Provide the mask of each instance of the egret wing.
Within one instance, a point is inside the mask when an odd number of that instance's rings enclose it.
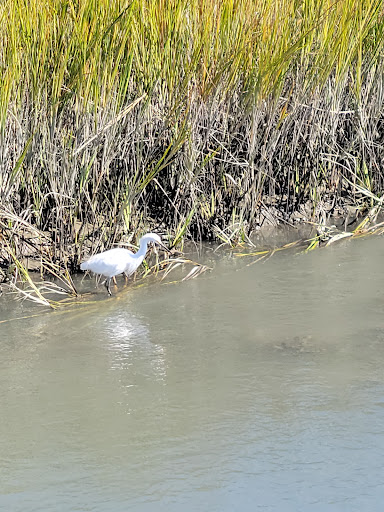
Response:
[[[107,277],[112,277],[124,272],[128,261],[133,255],[131,251],[121,248],[115,248],[93,256],[86,262],[82,264],[81,268],[84,270],[90,270],[95,273],[103,275]]]

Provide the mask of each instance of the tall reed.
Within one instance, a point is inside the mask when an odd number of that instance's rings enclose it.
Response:
[[[197,238],[244,237],[267,219],[288,221],[293,213],[305,208],[306,215],[317,215],[325,209],[333,211],[345,199],[357,203],[355,183],[379,195],[383,187],[383,42],[384,12],[381,0],[113,0],[3,0],[0,9],[0,190],[2,210],[0,234],[20,257],[30,254],[74,269],[85,253],[97,251],[148,229],[166,231],[178,243],[185,234]],[[2,266],[9,266],[15,253],[1,250]]]

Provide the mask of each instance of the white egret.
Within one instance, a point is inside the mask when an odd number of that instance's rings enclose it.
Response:
[[[106,277],[105,285],[110,296],[111,295],[110,284],[112,278],[124,272],[127,277],[135,272],[144,259],[147,252],[148,244],[152,242],[161,246],[164,250],[169,251],[163,244],[159,235],[153,233],[149,233],[140,238],[140,243],[139,250],[135,253],[129,250],[122,248],[114,248],[94,255],[88,260],[80,264],[81,270],[88,270]]]

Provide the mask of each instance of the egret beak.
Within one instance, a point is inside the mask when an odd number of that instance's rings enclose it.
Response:
[[[171,253],[170,249],[169,249],[162,243],[158,243],[158,244],[165,252],[170,253]]]

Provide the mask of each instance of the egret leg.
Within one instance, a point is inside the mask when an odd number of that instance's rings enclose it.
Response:
[[[111,278],[107,278],[105,282],[105,285],[107,289],[109,295],[111,296],[112,294],[110,288],[110,286]]]
[[[124,277],[126,282],[130,281],[129,280],[129,276],[125,271],[124,273]]]

